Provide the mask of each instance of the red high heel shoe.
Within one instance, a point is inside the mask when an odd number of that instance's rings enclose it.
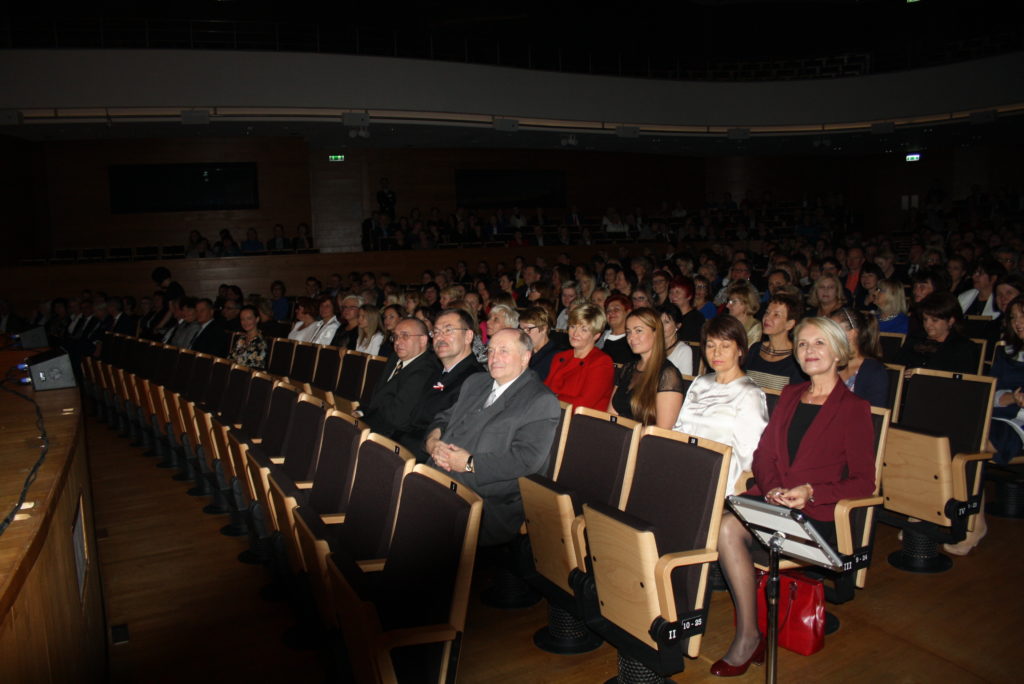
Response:
[[[763,636],[758,645],[747,661],[739,665],[733,665],[726,662],[724,658],[717,661],[711,666],[710,671],[712,675],[724,677],[730,677],[743,675],[748,669],[751,664],[760,665],[764,664],[766,643]]]

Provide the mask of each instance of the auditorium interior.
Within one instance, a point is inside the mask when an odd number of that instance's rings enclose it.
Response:
[[[999,270],[1017,297],[1024,293],[1024,27],[1005,3],[988,0],[686,0],[672,6],[327,6],[309,2],[194,0],[178,3],[95,2],[6,6],[0,20],[0,365],[0,682],[318,681],[483,682],[706,682],[736,634],[733,601],[718,564],[718,523],[728,493],[717,466],[728,449],[565,403],[545,474],[521,479],[526,514],[518,539],[498,551],[475,544],[490,499],[416,459],[360,421],[387,356],[287,340],[296,316],[316,301],[360,294],[370,273],[379,302],[419,312],[430,289],[451,301],[474,292],[484,333],[490,297],[533,296],[523,268],[544,274],[536,289],[555,302],[583,272],[600,291],[611,262],[655,301],[651,276],[721,285],[741,260],[757,292],[783,267],[806,292],[832,263],[845,284],[850,253],[889,259],[909,298],[927,267],[943,271],[935,286],[960,296],[1000,253],[1012,253],[1015,266]],[[894,371],[889,406],[875,412],[876,487],[844,517],[828,570],[784,571],[825,592],[814,653],[804,655],[783,644],[737,680],[1013,682],[1020,678],[1014,634],[1024,614],[1024,453],[998,461],[989,436],[999,392],[996,357],[1024,337],[1012,324],[971,309],[964,322],[980,346],[976,372]],[[96,328],[86,341],[55,316],[104,305],[136,316],[173,289],[221,308],[227,300],[271,311],[265,368],[173,346],[161,330]],[[564,479],[584,453],[619,449],[613,496],[592,506]],[[679,490],[708,498],[688,547],[636,510],[674,511]],[[685,490],[647,472],[668,444],[701,466]],[[384,535],[373,556],[352,550],[371,534]],[[967,270],[960,291],[944,275],[958,262]],[[693,376],[708,369],[698,335]],[[659,492],[661,503],[637,502],[636,492]],[[942,549],[974,538],[962,555]],[[392,470],[365,474],[373,459]]]

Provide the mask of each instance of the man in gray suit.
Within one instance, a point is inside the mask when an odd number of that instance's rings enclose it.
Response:
[[[484,546],[502,545],[516,538],[524,517],[518,478],[545,471],[560,415],[560,405],[554,394],[532,373],[527,372],[533,345],[528,335],[518,329],[508,328],[493,335],[488,346],[488,375],[479,372],[465,379],[456,404],[437,415],[427,430],[425,448],[435,466],[472,489],[484,499],[479,545]]]

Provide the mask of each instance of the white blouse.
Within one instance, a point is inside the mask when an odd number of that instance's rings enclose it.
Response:
[[[377,355],[383,342],[383,334],[380,332],[376,332],[364,343],[357,343],[356,347],[356,351],[367,353],[371,355]]]
[[[678,341],[667,358],[679,371],[683,375],[694,376],[694,359],[693,348],[687,343],[682,341]]]
[[[336,317],[332,316],[328,321],[321,320],[316,325],[316,332],[311,335],[309,341],[321,345],[330,345],[340,325],[340,323]]]
[[[727,384],[716,383],[714,374],[707,374],[695,378],[688,391],[681,410],[673,429],[680,432],[712,440],[732,447],[732,458],[730,464],[726,493],[732,495],[742,472],[751,470],[753,454],[769,419],[764,391],[745,375]]]
[[[299,328],[304,324],[300,321],[297,320],[288,336],[288,339],[303,342],[307,342],[311,341],[313,337],[319,329],[317,322],[315,322],[303,329]]]

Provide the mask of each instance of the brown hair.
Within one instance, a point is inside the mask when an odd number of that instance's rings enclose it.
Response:
[[[647,306],[631,312],[627,316],[627,330],[631,318],[637,319],[654,332],[653,346],[647,363],[630,394],[630,405],[634,418],[645,425],[656,423],[657,393],[660,385],[662,368],[665,360],[664,332],[659,313]]]

